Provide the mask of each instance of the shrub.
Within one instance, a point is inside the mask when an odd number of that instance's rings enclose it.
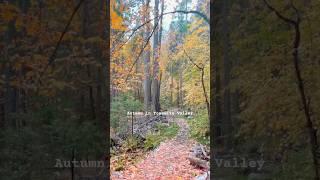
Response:
[[[202,144],[207,145],[211,144],[210,143],[210,125],[207,113],[205,110],[203,110],[196,114],[195,118],[188,121],[190,128],[190,136]]]
[[[175,123],[173,123],[168,126],[167,126],[164,124],[158,124],[156,128],[158,130],[155,132],[147,134],[144,146],[146,150],[147,149],[153,149],[157,147],[160,143],[166,140],[174,137],[177,135],[179,128],[179,126]]]
[[[131,136],[127,138],[124,143],[123,146],[126,150],[127,151],[131,151],[137,148],[138,148],[139,143],[138,139],[133,136]]]
[[[127,124],[126,118],[127,116],[127,112],[130,111],[139,111],[143,109],[143,105],[140,101],[135,99],[130,93],[123,93],[115,97],[111,103],[111,116],[110,114],[111,120],[111,127],[121,132],[126,130]]]

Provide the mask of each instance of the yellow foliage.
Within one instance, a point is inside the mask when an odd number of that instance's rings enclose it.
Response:
[[[122,16],[118,13],[120,13],[125,9],[123,3],[122,5],[120,0],[120,2],[117,2],[117,0],[111,0],[110,2],[111,10],[110,14],[111,18],[111,28],[115,30],[121,31],[125,31],[126,30],[126,26],[124,25],[124,21]]]

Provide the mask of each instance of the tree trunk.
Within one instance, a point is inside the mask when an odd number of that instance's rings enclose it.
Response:
[[[101,9],[106,13],[101,13],[105,15],[104,18],[103,22],[105,22],[103,30],[104,33],[103,36],[106,42],[105,43],[103,47],[105,47],[104,56],[103,71],[104,88],[106,93],[105,94],[105,111],[109,112],[105,114],[105,119],[101,119],[103,120],[103,127],[105,130],[106,138],[105,136],[106,143],[106,147],[110,147],[110,82],[110,31],[110,0],[101,0],[101,7],[105,7]],[[110,148],[106,148],[105,156],[104,161],[105,159],[105,167],[106,173],[102,176],[109,177],[110,177]]]
[[[310,113],[310,108],[307,102],[306,94],[305,91],[304,82],[301,75],[301,72],[299,64],[299,58],[300,38],[300,21],[298,20],[294,26],[295,31],[295,35],[293,53],[293,59],[296,77],[297,79],[297,85],[299,90],[300,96],[302,102],[304,113],[306,120],[307,128],[309,132],[309,136],[310,140],[312,155],[313,155],[313,159],[315,174],[315,179],[318,180],[320,179],[319,175],[319,162],[317,157],[317,153],[319,149],[317,133],[317,131],[313,124]]]
[[[148,41],[148,44],[144,53],[144,77],[145,75],[144,82],[144,105],[145,111],[150,111],[151,105],[151,83],[150,64],[150,59],[151,55],[150,50],[150,45]],[[144,22],[146,22],[149,18],[150,0],[146,0],[146,17],[144,17]],[[149,36],[151,32],[150,24],[147,24],[145,27],[144,39],[147,39]]]
[[[177,95],[176,99],[177,107],[180,108],[180,84],[178,81],[177,86]]]
[[[170,105],[173,105],[173,92],[174,94],[173,89],[173,77],[172,73],[170,74],[171,78],[170,91]]]
[[[229,87],[231,76],[231,66],[230,53],[229,55],[230,50],[229,29],[228,17],[229,15],[229,2],[230,1],[227,0],[223,1],[223,5],[222,14],[223,12],[222,29],[223,34],[222,37],[222,45],[223,51],[222,49],[223,57],[223,87],[224,91],[223,104],[223,118],[224,128],[225,143],[227,149],[230,149],[232,145],[232,135],[233,131],[231,117],[231,102],[230,91]]]
[[[5,39],[6,45],[4,49],[4,57],[6,64],[4,67],[5,87],[5,91],[4,95],[5,99],[4,106],[4,124],[5,126],[10,125],[14,125],[17,123],[13,122],[8,122],[9,118],[12,113],[16,112],[16,98],[15,93],[16,95],[16,89],[10,85],[11,78],[14,76],[14,72],[12,68],[12,64],[10,61],[9,56],[10,58],[8,46],[10,45],[12,40],[14,36],[15,29],[14,22],[12,21],[8,23],[8,28],[5,34]]]
[[[159,84],[159,57],[160,53],[159,50],[160,45],[159,34],[159,25],[158,27],[159,20],[160,19],[156,18],[154,20],[154,26],[158,26],[155,29],[154,33],[153,42],[153,69],[152,88],[152,110],[157,112],[160,111],[160,106],[159,97],[160,93]],[[159,16],[159,0],[155,0],[154,18]]]
[[[102,121],[103,117],[102,116],[102,109],[103,105],[102,107],[103,99],[102,88],[102,84],[104,81],[102,77],[102,71],[100,67],[99,66],[96,79],[97,81],[97,85],[96,90],[97,88],[96,97],[96,113],[98,121]]]
[[[88,1],[84,1],[83,3],[82,14],[82,35],[84,39],[88,38],[88,29],[90,24],[89,23],[88,17],[89,15],[89,3]],[[95,105],[95,101],[94,99],[93,88],[91,84],[89,85],[88,86],[88,92],[89,103],[90,115],[91,119],[95,119],[96,117],[96,115],[95,110],[96,112]],[[89,80],[92,80],[92,76],[90,64],[86,66],[87,76]]]
[[[93,89],[92,85],[89,85],[88,90],[89,101],[90,113],[92,119],[95,119],[96,117],[95,111],[96,113],[95,106],[95,102],[93,93]],[[93,78],[92,77],[90,67],[91,66],[87,65],[87,74],[89,79]]]
[[[211,87],[211,91],[210,91],[212,99],[212,103],[210,104],[214,104],[214,111],[211,111],[210,120],[210,125],[213,136],[211,142],[215,145],[216,149],[219,146],[223,146],[224,143],[222,137],[221,139],[222,133],[222,116],[223,116],[222,112],[221,89],[221,77],[220,58],[217,52],[215,48],[214,50],[214,46],[210,46],[210,64],[214,66],[214,67],[210,69],[210,75],[214,77],[210,79],[211,84],[210,89]],[[221,17],[221,13],[219,13],[218,14],[220,5],[221,1],[218,1],[210,0],[210,12],[213,16],[210,20],[210,27],[215,27],[222,18]],[[217,34],[218,29],[211,29],[210,32],[210,44],[216,44],[214,40],[217,39],[218,33]]]
[[[210,116],[210,105],[208,97],[205,86],[204,77],[204,66],[201,70],[201,81],[203,92],[205,98],[206,104],[207,109],[208,117]]]
[[[181,106],[182,108],[184,103],[183,98],[183,94],[184,96],[183,89],[183,69],[180,69],[179,72],[179,92],[180,90],[179,95],[180,108]]]

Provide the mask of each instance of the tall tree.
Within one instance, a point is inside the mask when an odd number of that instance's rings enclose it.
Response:
[[[152,90],[152,110],[157,112],[160,111],[160,90],[159,86],[160,80],[160,69],[159,65],[160,45],[160,39],[159,39],[161,32],[160,34],[160,29],[159,24],[160,18],[155,18],[154,20],[154,24],[155,28],[153,38],[153,67]],[[155,0],[154,9],[154,17],[158,17],[159,15],[159,0]]]
[[[151,60],[151,49],[149,41],[148,43],[145,51],[143,55],[144,61],[144,103],[144,107],[146,111],[150,111],[151,109],[151,104],[152,100],[151,93],[151,72],[150,68]],[[144,19],[144,23],[148,20],[150,19],[150,14],[149,16],[150,10],[150,0],[146,0],[145,5],[145,13],[143,19]],[[146,39],[150,36],[151,32],[151,27],[149,23],[145,26],[144,27],[144,39]]]

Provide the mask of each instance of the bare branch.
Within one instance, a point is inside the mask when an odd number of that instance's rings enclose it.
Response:
[[[63,38],[67,32],[75,15],[81,6],[82,4],[85,0],[80,0],[80,1],[75,8],[72,13],[62,33],[61,34],[59,39],[56,45],[54,50],[49,59],[47,64],[44,69],[40,75],[40,78],[50,65],[53,64],[56,58],[56,55],[59,48],[61,44]]]
[[[209,18],[204,14],[198,11],[193,11],[195,10],[189,11],[188,11],[179,10],[170,12],[162,13],[158,16],[150,19],[146,21],[140,25],[133,29],[131,29],[123,33],[122,37],[128,32],[132,31],[127,40],[123,43],[122,43],[118,49],[122,48],[133,36],[138,30],[147,24],[153,21],[153,20],[158,18],[158,19],[165,15],[178,13],[189,14],[195,14],[201,17],[209,24]],[[110,53],[112,54],[111,57],[114,53],[114,52]]]
[[[158,24],[157,22],[153,29],[151,33],[148,37],[146,42],[143,47],[140,51],[134,62],[129,70],[129,71],[125,80],[126,83],[129,77],[130,73],[141,56],[144,50],[148,44],[158,25]]]
[[[191,57],[187,54],[183,47],[182,46],[185,55],[188,57],[189,61],[191,61],[193,65],[194,65],[200,70],[201,74],[201,82],[203,90],[203,92],[205,99],[206,104],[208,113],[209,116],[210,114],[210,101],[209,103],[207,92],[205,87],[204,76],[205,71],[204,67],[205,69],[205,65],[204,63],[203,67],[201,67],[193,61]]]
[[[183,49],[184,54],[186,55],[190,62],[200,70],[203,70],[204,67],[201,67],[192,60],[190,56],[186,53],[185,49]]]
[[[277,10],[266,1],[268,0],[263,0],[264,2],[270,10],[276,14],[279,18],[286,22],[290,24],[295,25],[297,24],[297,22],[293,20],[288,18],[283,15]]]
[[[301,19],[300,14],[298,10],[294,4],[292,0],[290,0],[290,4],[292,8],[293,8],[295,12],[297,17],[295,18],[297,18],[296,22],[299,23]]]

